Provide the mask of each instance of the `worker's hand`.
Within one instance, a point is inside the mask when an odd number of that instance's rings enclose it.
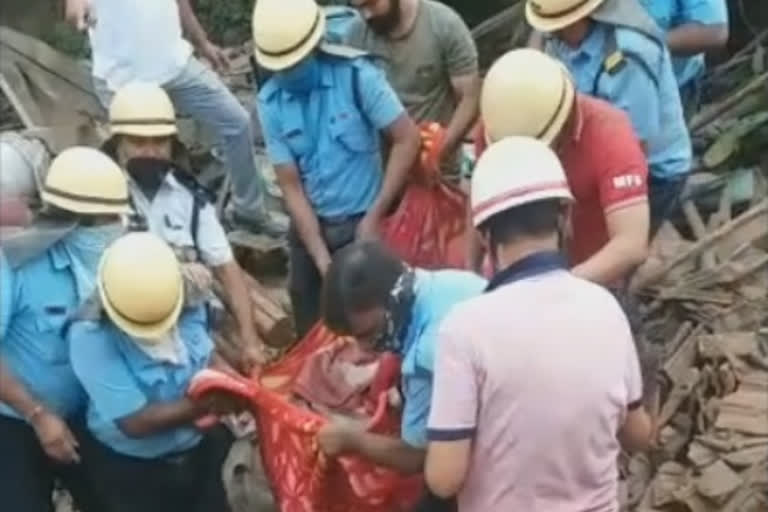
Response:
[[[78,31],[84,31],[95,25],[95,18],[93,15],[91,0],[66,0],[65,16],[66,20],[74,25]]]
[[[32,426],[45,453],[52,459],[58,462],[67,464],[80,462],[80,457],[77,450],[79,446],[74,436],[64,421],[56,415],[47,411],[42,411],[32,422]]]
[[[202,409],[208,414],[213,414],[217,416],[224,416],[230,414],[238,414],[248,408],[245,399],[230,393],[220,392],[210,392],[202,396],[199,400]]]
[[[373,215],[370,212],[365,215],[358,225],[356,231],[356,238],[359,240],[375,240],[379,238],[380,220],[378,217]]]
[[[315,258],[315,263],[321,276],[324,278],[331,263],[331,257],[327,252],[319,257]]]
[[[209,61],[215,71],[222,72],[229,69],[229,61],[223,50],[218,46],[207,40],[198,47],[198,51],[202,57]]]
[[[350,423],[339,421],[335,421],[321,428],[317,435],[317,438],[320,449],[327,455],[333,457],[354,451],[362,432],[359,427]]]
[[[246,341],[246,347],[243,352],[242,361],[242,366],[241,370],[245,376],[249,376],[258,375],[267,361],[266,356],[259,340],[254,340],[252,341]]]

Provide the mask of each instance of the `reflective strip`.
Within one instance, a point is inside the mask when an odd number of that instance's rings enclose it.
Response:
[[[534,2],[531,2],[531,7],[533,12],[538,16],[545,19],[554,18],[558,18],[572,13],[578,10],[593,0],[583,0],[572,6],[567,8],[560,11],[552,12],[542,12],[542,6]]]
[[[85,196],[64,191],[45,185],[44,185],[43,190],[44,192],[61,198],[79,201],[86,203],[113,205],[123,205],[128,206],[129,204],[128,197],[119,199],[88,196]]]
[[[119,125],[171,125],[175,126],[176,122],[176,119],[158,118],[141,118],[137,119],[110,120],[110,124],[114,126]]]
[[[569,194],[568,186],[566,181],[557,181],[522,187],[515,188],[485,201],[479,204],[472,210],[473,216],[478,216],[490,209],[509,200],[514,198],[549,190],[556,191],[560,191]]]
[[[568,78],[564,71],[562,74],[562,83],[561,94],[559,100],[558,105],[553,114],[548,121],[535,137],[535,138],[539,139],[543,137],[551,127],[561,113],[563,108],[565,107],[565,102],[567,94],[568,82]]]

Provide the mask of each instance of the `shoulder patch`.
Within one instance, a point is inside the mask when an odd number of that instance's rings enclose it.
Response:
[[[620,50],[616,50],[608,55],[603,62],[603,66],[606,72],[612,75],[616,74],[618,72],[625,67],[626,63],[626,59],[624,53]]]

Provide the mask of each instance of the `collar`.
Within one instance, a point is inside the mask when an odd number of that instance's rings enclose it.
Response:
[[[567,268],[565,259],[558,251],[540,251],[532,254],[510,265],[506,268],[495,275],[489,283],[485,291],[490,292],[502,286],[538,275],[557,270],[563,270]]]
[[[71,267],[71,261],[68,255],[64,249],[61,243],[57,243],[50,247],[49,253],[52,265],[54,269],[59,270],[63,270]]]

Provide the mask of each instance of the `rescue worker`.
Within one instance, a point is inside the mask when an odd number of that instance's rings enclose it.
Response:
[[[682,103],[688,114],[697,107],[701,79],[705,68],[705,53],[711,51],[725,48],[729,38],[728,15],[726,0],[682,0],[671,2],[664,0],[639,0],[660,28],[666,32],[666,43],[673,58],[672,63],[680,90]]]
[[[423,472],[426,443],[426,425],[433,389],[433,365],[438,327],[451,308],[462,301],[480,294],[486,285],[486,281],[473,273],[455,270],[428,271],[409,267],[376,242],[359,242],[340,250],[334,257],[326,277],[323,294],[323,317],[327,326],[339,335],[353,336],[364,348],[397,353],[402,359],[402,391],[404,402],[400,438],[357,430],[344,423],[331,423],[318,433],[319,446],[330,456],[357,454],[375,463],[406,474]],[[452,500],[441,501],[428,493],[416,511],[453,510]]]
[[[560,63],[543,53],[532,49],[517,49],[509,52],[495,62],[486,74],[481,97],[481,108],[484,130],[480,137],[479,152],[483,150],[485,141],[497,141],[509,136],[528,136],[537,138],[550,145],[558,155],[576,200],[572,208],[571,229],[567,236],[567,253],[573,275],[607,286],[621,287],[630,273],[646,259],[648,246],[649,216],[647,193],[647,163],[639,142],[625,113],[605,102],[576,91],[570,76]],[[474,270],[480,271],[482,246],[476,237],[469,237]]]
[[[228,61],[222,49],[212,43],[195,15],[189,0],[135,0],[128,3],[109,0],[66,0],[66,17],[80,30],[87,30],[93,55],[93,80],[96,93],[106,110],[110,107],[114,93],[131,82],[145,82],[160,85],[167,91],[177,108],[211,130],[221,145],[232,181],[233,198],[231,214],[233,225],[274,237],[284,236],[286,228],[269,215],[266,204],[267,194],[266,183],[254,160],[253,135],[248,113],[214,72],[228,69]],[[193,49],[213,65],[214,70],[209,69],[193,56]]]
[[[162,238],[174,248],[183,264],[184,278],[195,279],[208,268],[221,283],[226,295],[225,299],[237,322],[239,335],[243,343],[245,371],[263,362],[261,346],[254,328],[250,298],[241,269],[235,259],[231,247],[206,190],[200,186],[191,173],[181,165],[185,149],[176,137],[177,128],[174,108],[166,92],[157,85],[134,82],[125,86],[116,93],[109,108],[110,138],[103,147],[128,172],[132,203],[149,230]],[[205,308],[199,308],[202,315]]]
[[[194,421],[211,413],[214,404],[208,400],[193,401],[185,395],[191,379],[200,370],[218,363],[204,320],[183,307],[184,287],[179,264],[171,248],[156,235],[145,232],[132,232],[118,239],[104,253],[98,269],[98,291],[91,308],[81,314],[68,330],[69,352],[72,367],[87,396],[87,432],[81,444],[89,480],[98,491],[103,504],[102,512],[164,512],[168,511],[223,512],[230,510],[222,479],[222,466],[232,440],[223,425],[204,433],[195,428]]]
[[[526,17],[535,30],[548,34],[544,47],[546,52],[561,61],[569,69],[578,91],[603,99],[627,112],[646,152],[650,170],[649,193],[652,232],[676,207],[691,166],[692,150],[670,57],[663,35],[638,2],[621,0],[527,0]]]
[[[447,130],[436,156],[448,178],[457,179],[460,163],[458,156],[465,138],[477,119],[480,87],[477,49],[467,25],[451,7],[434,0],[351,0],[350,5],[358,9],[362,16],[350,24],[347,34],[347,44],[369,52],[380,62],[396,92],[416,123],[437,122]]]
[[[258,108],[269,157],[274,167],[292,223],[289,235],[290,263],[290,294],[298,333],[302,337],[317,320],[321,283],[334,252],[355,239],[376,238],[379,225],[398,199],[408,173],[417,158],[420,144],[419,132],[381,72],[357,50],[320,43],[326,27],[324,13],[313,0],[260,0],[255,6],[253,16],[253,37],[257,63],[274,73],[258,93]],[[380,144],[381,133],[388,139],[390,149],[383,166]]]
[[[95,290],[95,276],[99,258],[108,244],[120,235],[123,229],[121,217],[130,211],[126,180],[117,164],[96,149],[73,147],[62,152],[53,161],[42,183],[41,197],[45,207],[39,216],[68,226],[59,232],[56,239],[48,240],[48,247],[18,264],[5,256],[6,244],[0,254],[0,454],[0,493],[3,510],[10,512],[48,512],[53,510],[52,495],[55,480],[60,480],[71,493],[82,512],[102,511],[84,477],[79,444],[78,416],[84,403],[82,392],[69,361],[68,345],[63,335],[63,327]]]
[[[426,482],[432,491],[443,497],[457,495],[459,512],[479,512],[508,510],[580,512],[587,510],[619,510],[617,461],[621,448],[631,451],[646,449],[651,439],[651,419],[642,406],[642,380],[629,324],[618,303],[606,289],[570,274],[558,248],[572,198],[564,172],[554,152],[542,142],[528,137],[509,137],[491,145],[479,160],[472,179],[471,200],[474,225],[481,231],[497,270],[485,293],[457,305],[444,319],[437,334],[433,393],[427,433]]]

